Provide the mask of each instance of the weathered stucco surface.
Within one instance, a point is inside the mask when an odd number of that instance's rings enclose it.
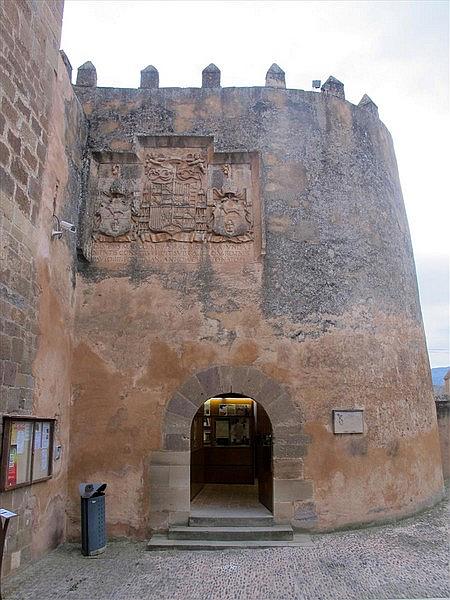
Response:
[[[108,517],[111,532],[143,535],[186,517],[186,470],[180,469],[164,511],[155,514],[151,499],[161,504],[168,485],[162,478],[176,475],[176,465],[187,464],[190,420],[204,395],[228,392],[219,376],[214,389],[193,376],[214,367],[253,368],[283,388],[271,409],[284,423],[275,439],[275,516],[279,521],[289,520],[297,527],[325,529],[408,514],[434,501],[441,494],[442,482],[436,421],[410,241],[391,137],[374,112],[328,94],[269,88],[157,89],[125,90],[76,86],[76,92],[90,121],[89,152],[137,152],[136,136],[161,135],[213,136],[215,152],[259,151],[262,218],[260,226],[266,237],[265,253],[250,261],[220,262],[203,257],[199,263],[150,263],[136,250],[131,261],[109,267],[82,262],[77,278],[76,341],[73,364],[74,395],[72,416],[70,490],[81,480],[108,481]],[[342,436],[332,434],[332,409],[364,408],[365,434]],[[72,494],[73,535],[77,535],[78,498]],[[257,398],[243,381],[240,391],[265,404],[264,389]],[[92,214],[95,193],[86,198],[86,214]],[[91,223],[84,219],[85,239],[89,238]],[[168,403],[179,400],[175,418]],[[155,468],[170,463],[172,471]]]

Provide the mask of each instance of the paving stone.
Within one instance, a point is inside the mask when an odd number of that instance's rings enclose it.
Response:
[[[312,545],[289,548],[247,549],[208,551],[173,551],[147,552],[145,542],[119,541],[109,543],[105,553],[94,558],[82,557],[78,544],[66,544],[4,582],[4,600],[143,600],[382,600],[432,598],[444,599],[450,597],[447,502],[443,503],[415,518],[380,527],[312,536]]]

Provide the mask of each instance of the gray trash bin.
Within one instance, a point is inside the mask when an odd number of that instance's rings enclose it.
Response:
[[[105,498],[104,491],[107,487],[107,483],[81,483],[79,488],[81,499],[81,528],[82,550],[83,555],[87,556],[91,556],[99,554],[105,550],[107,541],[106,536],[105,509]]]

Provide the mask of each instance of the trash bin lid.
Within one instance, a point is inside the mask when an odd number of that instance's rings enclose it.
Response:
[[[103,495],[104,492],[107,486],[107,484],[105,483],[102,484],[98,487],[93,494],[93,496]]]
[[[79,493],[82,498],[89,498],[102,495],[107,487],[107,483],[80,483],[79,486]]]

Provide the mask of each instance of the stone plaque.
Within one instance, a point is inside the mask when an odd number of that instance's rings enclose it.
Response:
[[[363,410],[359,409],[353,410],[333,410],[333,430],[335,434],[347,434],[364,433],[364,427]]]
[[[99,168],[92,227],[92,261],[97,264],[113,265],[127,263],[132,255],[138,263],[198,263],[204,260],[219,263],[254,262],[261,250],[261,221],[258,181],[259,159],[256,153],[236,153],[214,154],[210,138],[162,137],[139,138],[139,148],[131,165],[128,153],[127,164],[120,164],[120,152],[114,155],[115,163],[109,161],[109,156],[102,157]]]

